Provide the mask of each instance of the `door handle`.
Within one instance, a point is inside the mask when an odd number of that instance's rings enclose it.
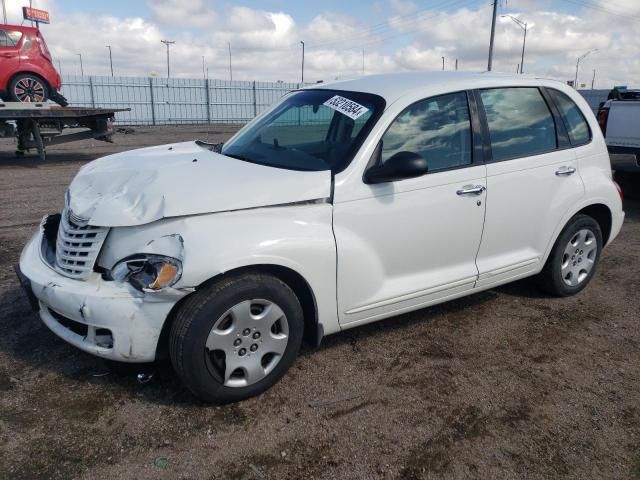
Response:
[[[480,185],[465,185],[455,192],[460,196],[465,195],[479,195],[483,193],[486,189],[484,186]]]
[[[576,169],[573,167],[569,167],[563,166],[559,168],[559,169],[555,171],[555,175],[558,176],[569,176],[576,172]]]
[[[11,58],[16,56],[15,54],[9,53],[1,53],[0,56],[6,58]]]

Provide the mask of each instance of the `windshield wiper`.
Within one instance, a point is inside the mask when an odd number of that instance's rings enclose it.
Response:
[[[216,153],[221,153],[222,151],[223,143],[211,143],[200,140],[196,140],[195,143],[199,146],[206,149],[210,150]]]

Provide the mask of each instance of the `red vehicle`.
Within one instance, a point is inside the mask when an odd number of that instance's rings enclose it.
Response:
[[[41,33],[37,28],[11,25],[0,25],[0,96],[6,101],[33,102],[43,102],[50,99],[63,106],[67,106],[67,101],[58,91],[61,86],[61,78],[52,63],[51,56]]]

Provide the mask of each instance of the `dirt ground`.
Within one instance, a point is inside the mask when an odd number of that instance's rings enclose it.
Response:
[[[549,478],[640,479],[640,203],[626,203],[627,218],[620,237],[604,252],[597,276],[583,293],[568,299],[546,298],[528,280],[328,337],[318,350],[306,349],[284,380],[260,397],[226,407],[203,406],[182,387],[167,365],[160,365],[150,383],[142,385],[135,380],[136,368],[120,367],[82,353],[57,338],[32,313],[11,269],[43,214],[61,210],[65,188],[78,168],[89,160],[111,152],[160,143],[198,138],[220,141],[230,134],[232,127],[190,127],[136,128],[134,133],[117,135],[114,146],[90,141],[52,148],[47,162],[14,158],[12,141],[0,140],[0,353],[0,478],[5,479],[326,479]]]

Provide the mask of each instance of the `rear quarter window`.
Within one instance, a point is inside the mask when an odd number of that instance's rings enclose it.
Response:
[[[556,105],[566,126],[570,141],[573,146],[579,145],[587,143],[591,140],[591,131],[585,118],[579,107],[565,94],[555,89],[546,89]]]
[[[15,47],[19,43],[22,36],[22,32],[18,31],[0,29],[0,47]]]

